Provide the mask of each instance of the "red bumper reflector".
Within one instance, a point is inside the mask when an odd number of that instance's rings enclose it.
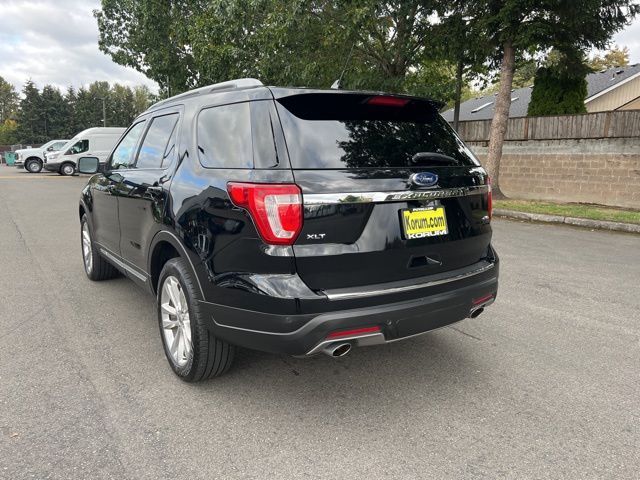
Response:
[[[473,305],[478,305],[486,302],[494,297],[494,294],[490,294],[476,299],[471,300]]]
[[[325,339],[334,339],[355,336],[362,335],[370,333],[377,333],[381,331],[380,327],[376,326],[371,327],[367,327],[355,329],[338,331],[330,333]]]

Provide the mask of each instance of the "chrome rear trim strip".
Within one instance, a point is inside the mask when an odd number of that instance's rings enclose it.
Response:
[[[109,261],[113,263],[130,273],[143,282],[147,282],[147,276],[139,272],[132,267],[126,264],[108,251],[102,247],[100,249],[101,254],[105,256]]]
[[[426,200],[466,196],[487,193],[489,188],[487,185],[428,190],[413,190],[389,192],[365,192],[343,193],[311,194],[303,194],[303,201],[304,205],[319,205],[353,203],[373,203],[396,202],[415,200]]]
[[[398,293],[415,290],[457,281],[477,275],[481,274],[494,268],[494,263],[490,263],[475,270],[444,278],[417,284],[385,288],[378,288],[370,290],[360,291],[344,291],[336,290],[323,292],[329,300],[343,300],[347,299],[360,298]]]

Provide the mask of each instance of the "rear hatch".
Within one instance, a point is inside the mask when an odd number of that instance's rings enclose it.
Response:
[[[304,226],[293,247],[297,271],[305,283],[315,291],[326,291],[408,281],[425,277],[441,278],[447,271],[453,274],[483,261],[488,255],[491,233],[488,177],[474,156],[437,112],[437,105],[427,100],[409,97],[342,92],[275,90],[274,94],[296,183],[302,189],[304,209]]]

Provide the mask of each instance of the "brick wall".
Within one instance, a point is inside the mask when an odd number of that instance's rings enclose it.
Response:
[[[603,139],[506,142],[503,152],[500,171],[500,187],[507,197],[518,199],[547,200],[558,202],[569,202],[592,203],[629,208],[640,209],[640,138],[624,138],[620,139]],[[482,162],[486,156],[486,143],[470,143],[470,147],[475,151]]]

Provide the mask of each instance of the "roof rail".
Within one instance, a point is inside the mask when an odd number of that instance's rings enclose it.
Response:
[[[259,80],[252,78],[242,78],[218,83],[202,87],[182,93],[160,101],[150,106],[147,110],[151,110],[179,99],[184,98],[201,95],[202,94],[211,93],[220,91],[240,89],[263,86],[263,83]]]

